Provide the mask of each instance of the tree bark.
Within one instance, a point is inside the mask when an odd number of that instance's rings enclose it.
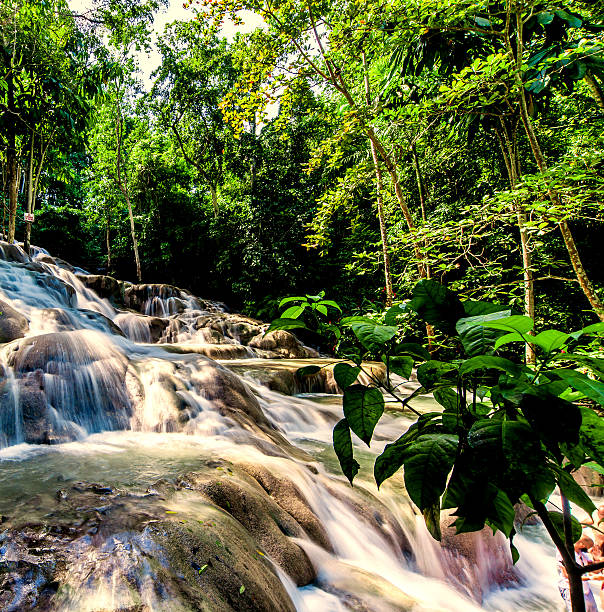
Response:
[[[527,227],[528,219],[522,203],[516,201],[513,206],[516,216],[520,237],[523,276],[524,298],[524,314],[534,320],[535,314],[534,285],[534,272],[532,268],[532,253],[530,248]],[[520,179],[520,170],[517,153],[507,128],[502,119],[501,133],[498,129],[495,130],[497,135],[508,174],[511,190],[515,189]],[[534,364],[536,360],[535,346],[527,342],[525,350],[525,362]]]
[[[213,209],[215,218],[218,218],[219,214],[219,209],[217,197],[217,190],[215,185],[211,184],[209,184],[210,190]]]
[[[7,95],[7,106],[9,117],[7,129],[7,147],[6,152],[8,193],[9,205],[8,232],[7,241],[12,244],[15,239],[17,206],[18,200],[18,174],[17,163],[16,136],[14,106],[14,85],[12,75],[6,79],[8,88]]]
[[[595,99],[599,107],[604,111],[604,93],[602,89],[596,79],[591,73],[590,71],[587,71],[584,77],[587,83],[590,88]]]
[[[383,184],[382,175],[376,149],[374,143],[370,140],[370,146],[376,180],[376,189],[378,216],[382,247],[386,295],[385,304],[388,308],[392,305],[393,297],[393,292],[390,268],[390,259],[388,249],[388,239],[386,230],[383,201]],[[371,94],[367,63],[365,52],[362,55],[364,71],[364,77],[366,96],[366,102],[368,106],[371,104]]]
[[[523,48],[522,33],[523,24],[521,15],[517,12],[516,16],[517,32],[517,44],[518,48],[516,61],[520,63],[515,73],[516,83],[519,89],[520,112],[523,125],[529,141],[530,146],[540,173],[547,173],[547,164],[538,140],[529,114],[524,87],[520,73],[520,66]],[[601,321],[604,321],[604,304],[596,293],[584,267],[567,221],[562,219],[558,224],[568,252],[569,257],[579,284],[591,306]],[[561,207],[561,202],[558,193],[548,186],[548,195],[555,207]]]
[[[129,217],[131,234],[135,259],[137,279],[140,284],[142,280],[141,266],[139,256],[133,212],[128,190],[126,173],[122,176],[122,169],[121,156],[123,133],[123,125],[119,97],[116,100],[117,119],[116,123],[117,151],[116,159],[118,186],[123,195],[127,205]],[[116,97],[119,95],[116,85]]]

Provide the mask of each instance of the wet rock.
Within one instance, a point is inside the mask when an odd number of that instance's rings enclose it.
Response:
[[[0,343],[5,343],[23,337],[29,331],[29,326],[27,318],[7,303],[7,302],[0,300]]]
[[[215,360],[222,360],[246,358],[254,356],[253,352],[248,347],[238,344],[179,344],[174,343],[162,345],[169,352],[185,354],[191,353],[203,355]]]
[[[250,347],[273,352],[284,358],[299,359],[318,357],[318,352],[310,348],[305,346],[292,334],[284,330],[275,330],[264,336],[260,334],[254,337],[249,343]]]
[[[492,588],[493,585],[504,586],[517,583],[520,578],[512,562],[509,544],[499,532],[495,534],[486,526],[481,531],[457,534],[453,524],[455,519],[450,513],[443,513],[441,520],[441,528],[442,536],[441,545],[444,557],[444,564],[450,574],[451,580],[457,582],[460,589],[477,601],[481,602],[485,589]]]
[[[119,304],[123,303],[125,287],[124,283],[110,276],[100,275],[91,275],[77,274],[77,278],[88,288],[96,292],[100,297],[108,299]]]
[[[219,476],[203,474],[188,474],[183,478],[188,487],[201,492],[215,504],[226,511],[239,522],[280,567],[286,571],[298,586],[305,586],[314,580],[315,574],[313,567],[305,552],[289,538],[294,537],[304,537],[305,533],[303,529],[292,516],[273,500],[257,482],[241,473],[239,469],[231,470],[224,469]]]
[[[580,486],[591,496],[600,497],[604,494],[604,475],[601,474],[587,467],[583,466],[574,473],[575,478]]]
[[[15,244],[10,244],[4,241],[0,241],[0,258],[10,262],[21,263],[26,263],[31,260],[29,258],[22,249],[22,248]]]
[[[35,261],[42,263],[54,265],[56,265],[56,263],[55,258],[49,255],[43,253],[40,255],[36,256]]]
[[[292,516],[314,542],[329,551],[334,550],[325,529],[310,507],[308,501],[292,481],[284,477],[275,475],[265,467],[251,464],[241,464],[241,469],[251,476],[278,505]]]

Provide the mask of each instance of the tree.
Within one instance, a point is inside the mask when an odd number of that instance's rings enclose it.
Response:
[[[209,189],[215,217],[219,214],[217,190],[224,178],[224,156],[232,139],[218,104],[234,84],[236,79],[236,73],[227,41],[208,34],[198,19],[186,23],[178,22],[169,27],[159,43],[162,59],[151,94],[160,123],[173,133],[183,158],[196,170]]]

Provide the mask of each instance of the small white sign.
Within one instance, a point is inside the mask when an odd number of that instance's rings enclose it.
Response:
[[[33,213],[24,213],[24,221],[26,222],[33,223],[35,217]]]

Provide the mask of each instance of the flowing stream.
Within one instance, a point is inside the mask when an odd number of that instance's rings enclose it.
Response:
[[[361,469],[353,489],[342,476],[331,446],[331,429],[341,417],[341,399],[328,375],[303,388],[292,373],[303,363],[329,363],[287,336],[273,345],[262,339],[262,323],[227,313],[224,304],[208,302],[166,285],[114,286],[35,249],[32,261],[15,245],[0,244],[0,356],[0,512],[3,530],[0,539],[0,601],[2,610],[296,610],[309,612],[419,610],[473,611],[561,610],[553,548],[539,526],[526,526],[516,540],[521,561],[512,568],[506,542],[484,533],[449,539],[444,547],[432,539],[405,493],[400,473],[376,491],[371,468],[374,457],[411,422],[394,408],[386,411],[370,449],[354,440]],[[434,401],[424,397],[417,402],[418,409],[434,409]],[[188,552],[187,538],[201,543]]]

